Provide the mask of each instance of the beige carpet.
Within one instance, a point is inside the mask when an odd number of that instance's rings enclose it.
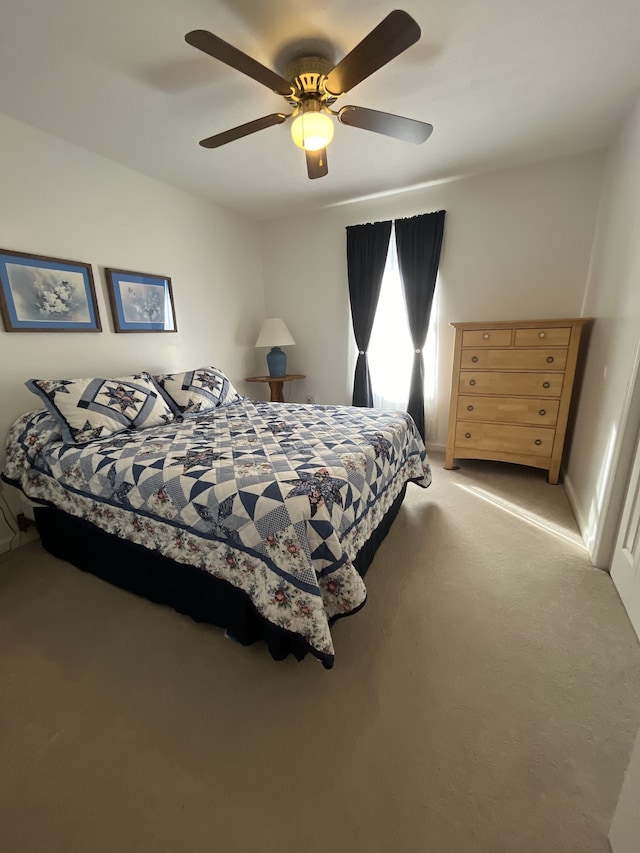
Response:
[[[221,632],[125,593],[45,554],[35,542],[0,561],[0,850],[6,853],[97,853],[121,851],[264,853],[347,851],[411,853],[583,853],[609,850],[606,836],[640,718],[640,648],[608,575],[591,567],[581,546],[563,488],[547,486],[543,473],[494,463],[470,462],[454,473],[442,470],[442,457],[434,456],[434,483],[427,492],[410,485],[404,507],[368,574],[369,602],[362,612],[335,625],[336,667],[328,672],[312,659],[274,663],[261,646],[242,648],[225,639]]]

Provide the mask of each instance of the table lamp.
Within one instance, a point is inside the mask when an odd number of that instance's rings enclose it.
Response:
[[[280,347],[296,344],[283,320],[279,318],[264,319],[255,347],[271,347],[266,358],[270,376],[281,377],[286,375],[286,354]]]

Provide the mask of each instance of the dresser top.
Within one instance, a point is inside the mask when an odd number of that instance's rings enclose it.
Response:
[[[575,326],[581,326],[591,322],[592,318],[588,317],[582,317],[579,318],[543,319],[530,320],[496,321],[451,322],[450,325],[456,328],[475,329],[522,328],[555,327],[561,327],[570,325]]]

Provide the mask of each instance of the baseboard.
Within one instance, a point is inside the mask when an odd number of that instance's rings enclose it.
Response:
[[[590,529],[589,520],[584,518],[580,510],[575,490],[569,476],[565,473],[562,482],[570,505],[577,523],[579,531],[583,539],[591,563],[595,565],[594,557],[596,537],[594,530]]]
[[[428,442],[428,448],[427,446],[428,453],[430,452],[445,453],[446,449],[446,444],[440,444],[436,443]]]

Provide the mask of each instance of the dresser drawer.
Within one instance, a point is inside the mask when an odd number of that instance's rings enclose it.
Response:
[[[566,367],[567,355],[567,349],[493,349],[472,348],[461,350],[461,369],[475,368],[480,369],[515,370],[562,370]]]
[[[479,423],[470,421],[456,421],[455,442],[456,448],[467,451],[473,450],[477,451],[520,454],[525,454],[538,457],[550,457],[552,453],[555,434],[555,429],[546,427],[539,428],[530,426]]]
[[[526,424],[555,426],[559,407],[559,401],[521,397],[477,397],[470,395],[463,395],[458,398],[457,413],[457,418],[461,420],[488,421],[517,424]]]
[[[512,329],[481,329],[479,330],[468,330],[463,332],[462,337],[462,347],[485,347],[493,346],[495,347],[510,346],[512,339]]]
[[[568,346],[571,334],[571,327],[552,327],[550,328],[524,328],[515,330],[515,346],[532,347],[539,346],[543,347],[558,346]]]
[[[532,373],[465,371],[460,371],[459,375],[458,392],[470,394],[497,394],[544,397],[560,397],[564,378],[562,373]]]

